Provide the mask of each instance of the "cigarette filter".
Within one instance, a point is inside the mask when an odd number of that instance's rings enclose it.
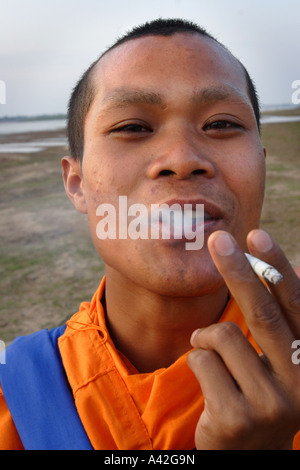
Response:
[[[274,267],[255,257],[247,253],[244,254],[247,258],[251,266],[257,275],[275,285],[282,281],[283,277]]]

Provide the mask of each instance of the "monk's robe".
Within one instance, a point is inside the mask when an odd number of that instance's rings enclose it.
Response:
[[[104,310],[101,301],[104,291],[105,279],[103,279],[91,302],[83,302],[78,312],[71,318],[63,335],[57,340],[63,363],[73,394],[77,410],[88,437],[94,449],[115,450],[146,450],[150,449],[167,450],[187,450],[195,448],[194,435],[195,429],[204,405],[204,399],[198,382],[186,362],[188,352],[182,356],[168,368],[162,368],[150,373],[139,373],[135,368],[115,347],[106,326]],[[24,449],[19,437],[1,391],[0,392],[0,449]],[[235,301],[231,298],[218,322],[231,321],[237,324],[254,347],[258,349],[251,335],[243,317]],[[294,449],[300,449],[300,433],[294,438]]]

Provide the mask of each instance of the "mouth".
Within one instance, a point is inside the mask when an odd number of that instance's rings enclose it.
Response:
[[[223,218],[223,214],[220,208],[213,203],[203,199],[179,199],[175,198],[158,204],[151,205],[151,227],[155,227],[161,231],[162,238],[190,240],[196,237],[200,232],[209,233],[213,231],[219,221]]]
[[[160,203],[159,205],[162,209],[166,208],[166,210],[172,210],[180,212],[196,220],[200,212],[201,212],[205,223],[213,220],[217,220],[223,217],[223,214],[221,210],[218,206],[211,202],[203,199],[190,199],[186,200],[178,199],[172,199],[165,202]],[[203,213],[199,209],[203,207]]]

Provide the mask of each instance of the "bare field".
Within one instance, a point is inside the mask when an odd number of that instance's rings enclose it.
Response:
[[[65,152],[64,148],[53,147],[37,153],[0,155],[0,218],[1,222],[0,241],[0,268],[1,286],[0,338],[6,342],[21,334],[27,334],[40,329],[59,325],[76,312],[81,301],[89,300],[103,274],[104,267],[95,250],[90,237],[86,216],[76,212],[65,194],[62,181],[60,161]]]
[[[262,129],[262,141],[267,150],[267,179],[265,199],[261,224],[261,228],[266,230],[280,243],[293,266],[300,266],[300,239],[299,235],[300,223],[300,122],[292,122],[294,123],[274,124],[264,125]]]

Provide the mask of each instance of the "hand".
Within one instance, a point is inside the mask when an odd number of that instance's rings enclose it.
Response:
[[[215,264],[244,315],[252,335],[262,351],[262,355],[258,355],[236,324],[227,322],[212,325],[194,332],[191,339],[191,344],[195,349],[188,355],[188,363],[199,382],[205,399],[205,406],[198,423],[195,434],[196,449],[291,449],[294,436],[300,428],[300,366],[292,363],[292,344],[295,339],[300,339],[300,280],[277,244],[262,230],[254,230],[246,237],[250,253],[272,265],[283,275],[283,281],[277,285],[268,285],[270,291],[263,285],[250,266],[243,252],[237,245],[233,237],[225,232],[213,232],[208,241],[208,247]]]

